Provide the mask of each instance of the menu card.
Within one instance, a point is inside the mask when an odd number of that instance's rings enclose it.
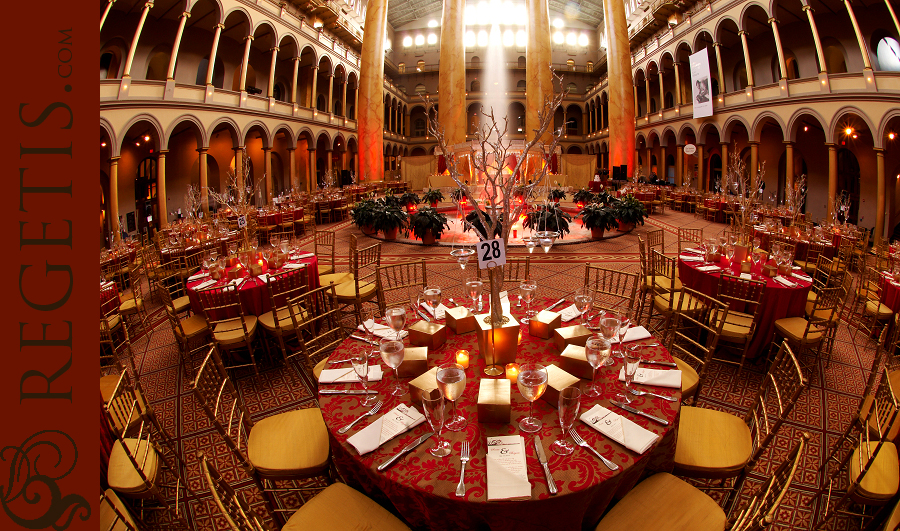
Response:
[[[425,421],[425,417],[414,408],[404,404],[400,404],[393,409],[372,422],[362,430],[347,439],[350,444],[362,455],[373,451],[389,440],[417,426]]]
[[[567,322],[581,315],[581,313],[573,303],[572,305],[565,308],[559,312],[563,322]]]
[[[651,333],[643,326],[637,326],[628,328],[624,337],[623,343],[645,339],[652,337]],[[616,338],[612,339],[611,343],[618,343],[619,341],[617,336]]]
[[[448,308],[442,304],[444,303],[439,304],[436,310],[428,304],[423,302],[421,306],[425,308],[428,313],[435,319],[441,319],[445,318],[445,313]]]
[[[752,275],[749,273],[741,273],[740,276],[741,279],[750,280],[752,280]]]
[[[792,276],[799,279],[803,280],[807,282],[811,282],[812,278],[805,273],[806,272],[794,270],[792,273]]]
[[[348,369],[346,367],[338,369],[324,369],[321,373],[318,381],[320,384],[325,383],[357,383],[359,380],[353,368]],[[383,372],[381,366],[377,365],[370,365],[368,371],[368,382],[379,381],[383,378]]]
[[[308,263],[288,263],[283,266],[284,269],[298,269],[307,267]]]
[[[524,437],[518,435],[487,437],[487,454],[486,459],[488,500],[520,498],[529,498],[531,494],[531,487],[527,475],[525,447]]]
[[[370,319],[365,322],[365,329],[362,324],[357,329],[365,333],[366,329],[373,330],[374,335],[380,338],[388,338],[393,339],[397,337],[396,333],[389,326],[378,323],[371,319]],[[400,332],[400,338],[403,339],[409,334],[404,330]]]
[[[692,248],[685,248],[684,251],[696,254],[703,254],[703,253],[700,249]]]
[[[635,373],[633,382],[641,384],[675,388],[680,388],[682,374],[680,370],[667,370],[653,369],[640,367]],[[625,381],[624,367],[620,369],[618,380]]]
[[[639,454],[643,454],[659,439],[658,435],[645,429],[632,421],[598,404],[580,416],[580,419],[591,427],[629,449]]]

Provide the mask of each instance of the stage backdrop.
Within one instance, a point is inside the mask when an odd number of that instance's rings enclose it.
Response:
[[[584,154],[565,154],[561,156],[562,162],[561,173],[566,176],[565,181],[559,179],[561,184],[572,187],[574,189],[587,188],[588,182],[592,179],[595,172],[596,160],[596,155]],[[551,176],[551,185],[553,180]]]
[[[421,190],[428,186],[428,177],[436,172],[437,162],[435,155],[424,155],[422,156],[411,156],[403,157],[401,167],[401,179],[406,182],[410,183],[412,190]]]

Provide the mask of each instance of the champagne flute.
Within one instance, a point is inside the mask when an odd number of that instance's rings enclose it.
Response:
[[[589,312],[593,302],[593,292],[588,286],[583,286],[576,290],[574,298],[576,309],[580,312],[583,324],[586,326],[590,318]]]
[[[390,394],[394,396],[401,396],[407,392],[400,383],[397,370],[404,358],[405,348],[402,341],[393,339],[385,338],[380,341],[379,348],[380,354],[386,365],[393,369],[395,380],[395,384],[389,390]]]
[[[634,345],[625,350],[624,368],[625,390],[617,395],[618,399],[625,403],[629,403],[632,401],[630,387],[641,360],[642,345]]]
[[[618,353],[614,353],[615,357],[620,358],[624,358],[624,349],[625,349],[623,341],[628,329],[631,325],[630,313],[630,309],[626,308],[621,310],[618,316],[620,323],[618,330],[619,348]],[[605,365],[611,365],[612,361],[608,361]]]
[[[410,302],[410,307],[412,316],[409,324],[415,322],[421,308],[421,303],[424,298],[424,294],[420,289],[418,285],[412,285],[407,288],[407,291]]]
[[[474,303],[470,310],[474,313],[479,310],[479,301],[483,285],[483,281],[477,277],[471,277],[466,279],[465,284],[467,293]]]
[[[450,431],[460,431],[467,425],[467,420],[461,415],[457,414],[456,402],[460,397],[464,391],[466,383],[466,376],[465,371],[462,366],[455,363],[447,363],[439,367],[436,375],[437,385],[445,399],[453,402],[453,411],[446,422],[444,427]]]
[[[534,416],[533,411],[533,405],[534,401],[541,397],[546,389],[548,381],[548,374],[544,366],[536,363],[529,363],[521,366],[517,379],[517,384],[520,392],[524,398],[530,402],[529,415],[519,421],[518,425],[521,431],[528,433],[533,433],[538,431],[542,426],[542,421]]]
[[[617,338],[622,327],[622,321],[612,313],[609,313],[599,320],[599,327],[602,337],[611,343],[613,339]],[[612,362],[608,359],[604,361],[604,366],[607,364],[612,364]]]
[[[435,322],[439,321],[437,312],[438,308],[442,302],[442,292],[440,287],[436,286],[427,286],[424,291],[425,301],[431,308]]]
[[[366,406],[372,405],[377,399],[377,395],[368,393],[368,374],[369,370],[368,357],[367,353],[365,352],[355,355],[351,358],[351,363],[356,374],[363,388],[364,392],[363,396],[361,400],[361,405]]]
[[[406,323],[407,318],[405,309],[402,307],[394,307],[386,310],[385,315],[385,320],[387,324],[397,335],[396,339],[400,342],[401,338],[400,335]]]
[[[534,317],[535,313],[531,308],[531,303],[535,294],[537,286],[535,280],[527,280],[519,285],[522,296],[522,298],[525,302],[526,306],[525,316],[522,320],[523,323],[529,323],[530,319]]]
[[[728,261],[730,267],[732,265],[732,261],[735,254],[735,249],[733,244],[730,243],[725,246],[725,255]]]
[[[378,356],[379,352],[377,348],[371,348],[377,344],[375,341],[375,321],[373,311],[363,307],[360,311],[361,327],[364,332],[366,341],[369,349],[368,356],[370,358]]]
[[[563,437],[551,444],[551,449],[558,455],[564,456],[572,454],[574,447],[567,439],[567,435],[579,413],[580,407],[580,400],[582,393],[578,387],[569,387],[560,391],[558,402],[558,414],[560,426],[563,433]]]
[[[611,349],[611,345],[609,341],[604,338],[596,337],[592,337],[587,340],[585,347],[586,359],[593,369],[592,374],[592,381],[588,390],[584,393],[590,397],[597,397],[602,395],[596,385],[596,377],[597,369],[602,366],[610,359]]]
[[[435,447],[429,450],[430,454],[436,457],[445,457],[449,455],[451,451],[451,447],[449,442],[441,439],[441,432],[445,425],[446,417],[446,404],[444,396],[440,390],[436,389],[430,391],[422,394],[422,400],[423,411],[425,416],[436,436]]]

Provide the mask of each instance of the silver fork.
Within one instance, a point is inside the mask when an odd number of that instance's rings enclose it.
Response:
[[[628,391],[632,394],[639,396],[647,395],[666,400],[671,402],[675,402],[677,400],[673,397],[670,397],[646,391],[644,391],[628,387]]]
[[[591,446],[583,440],[577,432],[572,428],[569,433],[575,443],[578,445],[588,449],[594,453],[609,469],[614,471],[619,469],[619,466],[612,462],[607,459]]]
[[[455,493],[457,497],[461,497],[465,496],[465,492],[464,477],[466,465],[470,458],[470,450],[468,441],[463,441],[462,443],[460,459],[461,463],[461,468],[460,479]]]
[[[357,423],[366,417],[376,414],[379,410],[383,403],[383,401],[379,401],[367,412],[362,415],[349,424],[338,430],[338,433],[343,434],[349,430]]]
[[[448,297],[448,301],[453,304],[455,305],[453,306],[459,306],[456,302],[452,297]]]

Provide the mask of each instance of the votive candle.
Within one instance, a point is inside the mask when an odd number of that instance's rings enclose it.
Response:
[[[469,351],[465,350],[458,350],[456,354],[456,363],[463,367],[466,370],[469,366]]]
[[[506,378],[510,380],[512,384],[516,384],[519,372],[519,365],[515,363],[511,363],[506,365]]]

